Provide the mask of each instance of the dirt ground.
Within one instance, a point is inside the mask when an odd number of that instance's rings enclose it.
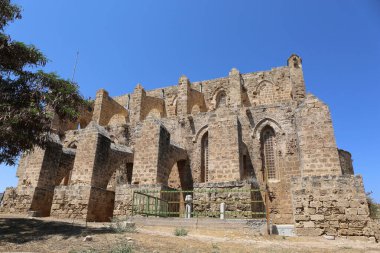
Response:
[[[357,240],[342,238],[334,240],[328,240],[322,237],[302,237],[260,236],[241,230],[214,230],[210,228],[188,229],[188,235],[179,237],[174,235],[174,227],[141,226],[137,226],[137,233],[116,233],[109,229],[109,224],[103,223],[88,223],[87,226],[83,223],[66,220],[54,220],[50,218],[31,218],[19,216],[0,215],[0,252],[129,252],[127,251],[114,251],[118,246],[127,244],[131,246],[133,252],[181,252],[185,253],[206,252],[220,253],[225,252],[304,252],[380,252],[380,244],[361,239]],[[92,236],[93,240],[84,242],[83,240],[86,235]]]

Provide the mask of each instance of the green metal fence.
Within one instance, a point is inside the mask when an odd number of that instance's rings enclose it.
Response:
[[[133,195],[133,200],[132,215],[138,214],[142,215],[151,216],[166,217],[168,214],[168,202],[160,198],[140,192],[134,192]]]
[[[223,202],[225,205],[224,219],[259,219],[266,218],[266,209],[263,199],[265,192],[258,189],[232,189],[224,188],[222,189],[207,189],[185,190],[166,190],[158,191],[146,190],[134,191],[133,200],[132,215],[136,214],[149,216],[172,217],[185,217],[185,199],[186,195],[191,195],[193,199],[191,217],[202,217],[219,218],[221,214],[220,206]]]

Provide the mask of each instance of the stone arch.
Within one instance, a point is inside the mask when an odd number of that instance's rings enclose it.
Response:
[[[218,92],[216,96],[215,101],[216,108],[225,107],[227,106],[227,100],[228,98],[226,92],[223,90],[222,90]]]
[[[212,101],[213,109],[215,109],[219,107],[224,106],[226,107],[229,103],[229,100],[228,93],[223,87],[221,88],[217,88],[213,93],[212,97]],[[221,103],[222,101],[222,105]]]
[[[184,214],[185,206],[185,196],[190,193],[185,190],[193,190],[193,184],[190,166],[189,165],[188,160],[180,159],[173,164],[168,178],[168,187],[172,189],[179,190],[184,190],[183,192],[179,191],[165,192],[161,194],[161,198],[169,201],[168,209],[171,213],[170,217],[171,216],[180,217],[183,212]]]
[[[113,126],[114,125],[123,125],[127,124],[128,120],[128,117],[122,114],[116,114],[112,116],[109,121],[107,125]]]
[[[67,148],[76,149],[77,149],[78,143],[78,142],[79,141],[75,140],[71,142],[67,145]]]
[[[279,86],[274,83],[271,80],[265,79],[261,81],[260,81],[256,87],[250,94],[252,102],[253,105],[269,104],[274,103],[276,99],[276,93],[278,92]]]
[[[258,139],[259,141],[261,132],[264,127],[268,126],[272,127],[276,134],[284,134],[284,133],[280,125],[274,119],[270,118],[265,118],[261,120],[260,120],[254,128],[253,132],[252,137]]]
[[[163,115],[162,114],[159,109],[155,108],[152,108],[148,113],[146,117],[146,118],[150,117],[157,118],[162,118]]]
[[[207,124],[201,127],[193,138],[193,143],[199,142],[198,141],[199,136],[203,136],[204,133],[208,131],[208,126]]]
[[[187,167],[186,169],[187,164],[187,160],[182,159],[177,161],[172,165],[168,180],[168,185],[170,188],[179,189],[190,189],[192,184],[188,182],[187,177]]]
[[[200,106],[198,104],[194,104],[191,110],[191,114],[195,115],[193,114],[197,114],[202,111],[201,110]]]
[[[86,128],[89,123],[91,122],[91,117],[90,119],[82,117],[79,119],[79,121],[80,129]]]

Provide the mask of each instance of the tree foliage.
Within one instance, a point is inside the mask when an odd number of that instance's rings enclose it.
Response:
[[[80,107],[84,105],[84,101],[79,92],[76,84],[58,77],[55,73],[45,73],[40,69],[47,64],[47,59],[41,51],[32,45],[27,45],[21,42],[12,40],[10,36],[5,33],[4,28],[10,23],[21,18],[21,11],[20,7],[10,2],[10,0],[0,0],[0,163],[6,162],[6,164],[13,165],[18,156],[23,152],[32,150],[34,146],[38,146],[42,148],[46,147],[49,140],[49,135],[52,131],[51,125],[54,114],[58,115],[62,120],[75,120],[78,116]]]

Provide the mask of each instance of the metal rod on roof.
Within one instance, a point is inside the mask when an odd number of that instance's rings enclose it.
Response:
[[[75,65],[73,71],[72,79],[71,82],[74,82],[74,79],[75,75],[77,66],[79,55],[79,51],[77,51]]]

